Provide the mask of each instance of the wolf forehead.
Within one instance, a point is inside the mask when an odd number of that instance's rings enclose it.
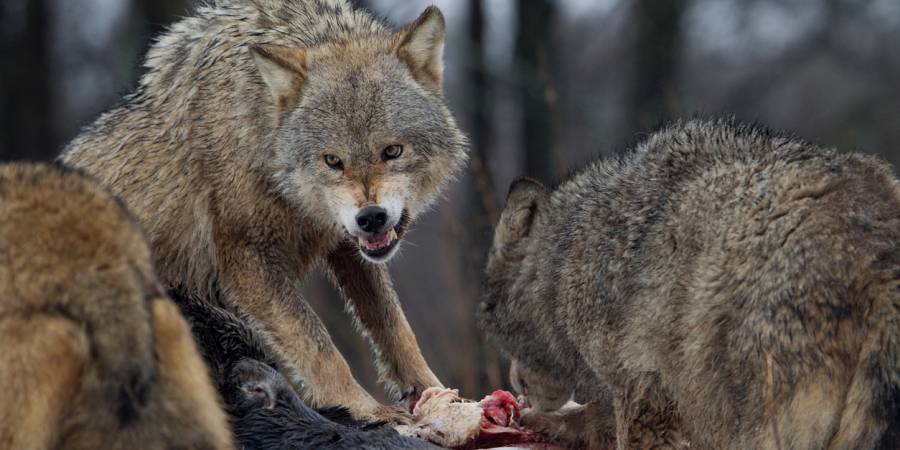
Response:
[[[371,35],[340,39],[303,48],[255,44],[249,46],[250,54],[258,70],[261,84],[268,88],[279,124],[278,131],[282,147],[297,147],[311,151],[334,150],[350,153],[377,151],[380,145],[414,144],[420,154],[443,149],[464,159],[466,141],[447,108],[442,94],[443,66],[442,60],[445,28],[443,16],[437,8],[427,8],[414,23],[395,33],[376,32]]]
[[[465,145],[457,129],[441,101],[432,94],[423,91],[410,81],[380,73],[373,73],[363,68],[355,68],[328,76],[312,78],[304,88],[303,99],[289,115],[283,126],[283,132],[290,141],[305,149],[321,149],[325,147],[347,151],[367,151],[373,146],[393,144],[414,144],[419,152],[426,154],[445,148]]]

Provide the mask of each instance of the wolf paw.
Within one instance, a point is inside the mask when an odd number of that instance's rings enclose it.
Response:
[[[591,411],[582,406],[574,408],[566,408],[553,412],[546,412],[529,409],[523,411],[520,423],[527,428],[536,432],[552,440],[573,448],[600,449],[612,449],[616,447],[615,434],[601,423],[586,423],[585,412]]]
[[[382,422],[391,425],[411,425],[413,422],[412,415],[401,406],[391,405],[379,405],[373,410],[363,416],[362,419],[378,422]]]
[[[527,409],[522,411],[520,423],[527,428],[554,440],[561,440],[571,442],[577,440],[578,436],[568,427],[563,416],[556,412],[545,412],[532,409]]]

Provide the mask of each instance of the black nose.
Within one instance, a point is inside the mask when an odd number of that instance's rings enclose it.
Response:
[[[355,219],[358,226],[365,232],[381,232],[383,227],[387,221],[387,212],[385,209],[375,206],[367,206],[360,210]]]

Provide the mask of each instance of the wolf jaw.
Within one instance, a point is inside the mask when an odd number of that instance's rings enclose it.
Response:
[[[408,210],[404,209],[398,221],[386,231],[378,233],[369,233],[364,236],[359,236],[352,233],[357,240],[361,254],[366,260],[376,263],[384,263],[391,259],[399,247],[400,241],[407,231],[410,222]]]
[[[397,196],[382,196],[382,200],[376,203],[371,202],[360,204],[349,200],[346,196],[338,195],[345,198],[345,203],[337,208],[336,221],[343,229],[348,239],[356,244],[361,255],[366,261],[377,264],[385,263],[391,259],[397,251],[400,242],[406,233],[414,218],[417,203]],[[363,210],[370,207],[379,208],[385,214],[383,224],[374,229],[370,229],[358,221]]]

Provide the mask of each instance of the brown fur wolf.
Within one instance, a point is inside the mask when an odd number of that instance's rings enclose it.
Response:
[[[150,251],[135,221],[115,199],[91,180],[66,168],[41,165],[9,165],[0,167],[0,303],[0,375],[4,388],[0,394],[0,449],[169,449],[173,448],[228,449],[232,447],[226,418],[189,330],[177,307],[164,296],[152,270]]]
[[[403,313],[385,266],[411,223],[466,162],[466,143],[442,97],[442,52],[446,25],[439,10],[430,7],[410,26],[393,33],[364,12],[354,10],[343,0],[219,0],[172,26],[149,51],[146,61],[148,71],[123,105],[103,115],[67,148],[61,159],[88,171],[122,197],[147,231],[161,278],[171,287],[217,299],[263,328],[293,367],[290,374],[313,406],[346,405],[357,418],[403,419],[398,409],[382,406],[358,385],[315,313],[301,297],[300,283],[315,265],[326,269],[347,301],[360,329],[373,345],[381,378],[395,398],[441,384],[427,365]]]
[[[496,231],[487,268],[487,295],[479,310],[480,325],[504,351],[530,369],[570,383],[586,379],[611,390],[620,449],[635,413],[648,408],[661,412],[671,403],[693,448],[900,449],[900,187],[890,168],[873,157],[840,153],[757,128],[720,121],[697,121],[676,124],[655,134],[626,156],[595,162],[552,190],[526,179],[513,185]],[[597,419],[591,433],[611,435],[607,420]]]

